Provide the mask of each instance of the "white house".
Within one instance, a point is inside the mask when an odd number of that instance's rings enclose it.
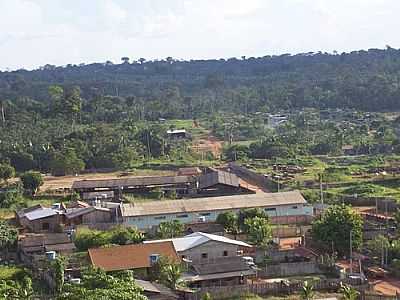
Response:
[[[154,243],[168,241],[172,241],[173,244],[176,251],[181,258],[194,263],[217,260],[221,258],[230,257],[235,257],[253,247],[252,246],[244,242],[227,238],[227,237],[216,235],[199,232],[194,233],[183,237],[161,240],[144,241],[144,243]]]

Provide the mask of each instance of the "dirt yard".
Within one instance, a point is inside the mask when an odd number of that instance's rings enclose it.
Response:
[[[384,295],[392,296],[396,296],[396,293],[400,293],[400,280],[395,278],[387,277],[386,278],[378,280],[374,280],[370,281],[371,285],[373,286],[373,290]]]
[[[203,135],[198,138],[200,139],[195,140],[192,146],[192,149],[197,152],[202,152],[204,153],[209,152],[213,153],[214,157],[218,158],[221,156],[222,152],[222,142],[217,139],[217,138],[213,136],[208,134],[209,135]]]

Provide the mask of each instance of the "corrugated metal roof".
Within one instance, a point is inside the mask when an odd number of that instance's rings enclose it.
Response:
[[[238,209],[273,206],[273,207],[285,205],[305,204],[307,203],[299,191],[289,191],[291,192],[269,193],[261,193],[245,195],[241,195],[214,197],[200,198],[181,200],[153,201],[130,204],[123,204],[121,210],[122,216],[125,217],[144,216],[149,215],[159,215],[192,212],[203,212],[223,210]]]
[[[72,186],[72,189],[77,189],[100,188],[124,188],[142,186],[151,186],[173,184],[181,184],[194,182],[195,178],[188,176],[150,176],[146,177],[136,177],[115,179],[97,180],[85,180],[75,181]]]
[[[161,240],[146,241],[143,243],[150,243],[166,241],[171,241],[174,245],[176,251],[179,252],[185,251],[208,242],[211,241],[215,241],[223,243],[232,244],[243,247],[253,247],[248,244],[241,241],[235,240],[230,239],[225,237],[216,235],[208,234],[200,232],[195,233],[191,234],[184,237]]]
[[[217,184],[222,184],[231,186],[235,187],[239,187],[239,179],[235,174],[223,171],[218,170],[218,171],[205,174],[199,177],[199,187],[200,189],[205,188],[216,185]]]
[[[95,207],[91,206],[91,207],[80,208],[72,209],[68,209],[65,215],[68,219],[70,219],[83,215],[90,213],[97,210],[100,211],[111,213],[110,209],[106,208]]]
[[[57,215],[58,213],[57,211],[51,208],[41,208],[27,213],[25,213],[25,217],[29,220],[31,221],[35,220],[52,216]]]

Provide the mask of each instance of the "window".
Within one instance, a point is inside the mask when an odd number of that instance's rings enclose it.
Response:
[[[224,257],[228,256],[228,251],[224,250],[226,251],[223,251],[223,255]]]
[[[210,216],[210,213],[200,213],[201,216]]]
[[[292,206],[292,209],[298,209],[298,206]]]
[[[45,230],[49,230],[50,226],[49,223],[42,223],[42,229]]]
[[[202,259],[207,259],[208,258],[208,254],[206,253],[202,253],[201,256]]]
[[[166,216],[158,216],[153,218],[156,220],[159,220],[166,219]]]
[[[189,216],[187,214],[183,214],[181,215],[177,215],[177,218],[186,218]]]
[[[264,210],[267,212],[275,212],[276,210],[276,208],[265,208]]]

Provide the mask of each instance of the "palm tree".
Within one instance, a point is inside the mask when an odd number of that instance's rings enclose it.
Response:
[[[305,281],[302,288],[301,293],[301,299],[304,300],[310,300],[314,298],[314,289],[313,285],[309,284],[309,282],[307,281]]]
[[[342,282],[341,284],[341,288],[340,290],[343,296],[343,299],[346,300],[356,300],[358,297],[360,293],[356,289],[349,285],[344,285]]]

